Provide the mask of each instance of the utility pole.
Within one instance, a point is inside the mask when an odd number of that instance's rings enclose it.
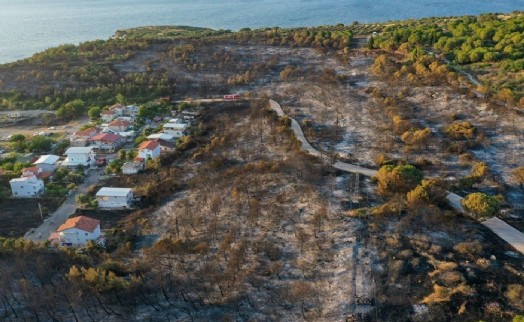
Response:
[[[39,210],[41,219],[43,220],[43,215],[41,205],[38,201]]]

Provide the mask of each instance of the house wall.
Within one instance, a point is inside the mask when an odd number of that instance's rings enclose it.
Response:
[[[11,187],[12,191],[12,195],[15,197],[23,198],[24,197],[32,197],[36,196],[40,193],[41,193],[44,187],[44,183],[40,180],[36,180],[35,182],[10,182]]]
[[[176,130],[171,130],[167,128],[164,128],[163,132],[167,134],[173,135],[176,138],[180,138],[184,136],[184,131]]]
[[[88,141],[85,139],[75,139],[70,141],[70,146],[73,147],[84,147],[88,145]]]
[[[160,150],[160,146],[158,146],[155,150],[143,149],[139,150],[138,155],[141,158],[143,158],[147,160],[149,158],[153,159],[157,158],[160,154],[161,148]]]
[[[69,162],[75,164],[90,165],[94,164],[95,160],[94,155],[92,152],[88,154],[83,153],[83,154],[76,153],[68,154],[68,156]]]
[[[127,196],[123,197],[117,196],[118,197],[110,196],[97,196],[96,198],[98,202],[99,207],[102,208],[122,208],[129,207],[131,203],[132,193],[130,192]]]
[[[42,170],[44,172],[54,172],[56,170],[57,166],[58,165],[54,164],[41,163],[39,164],[34,165]]]
[[[88,232],[75,228],[67,229],[60,232],[60,243],[63,245],[81,246],[86,244],[90,240],[96,240],[101,234],[100,225],[98,225],[96,229],[92,232]]]

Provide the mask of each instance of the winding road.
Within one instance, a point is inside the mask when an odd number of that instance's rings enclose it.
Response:
[[[524,255],[524,234],[503,221],[497,217],[493,217],[482,222],[482,224],[508,243],[518,251]],[[302,144],[302,149],[311,155],[318,157],[322,156],[321,152],[313,147],[307,140],[299,123],[294,119],[285,114],[279,103],[273,100],[270,100],[270,108],[277,113],[278,116],[288,116],[291,120],[291,127],[296,137]],[[377,172],[376,170],[364,168],[360,166],[340,161],[336,161],[332,166],[337,169],[348,172],[361,174],[367,176],[374,176]],[[466,212],[461,203],[463,198],[455,193],[449,192],[446,198],[450,206],[458,212],[465,214]]]

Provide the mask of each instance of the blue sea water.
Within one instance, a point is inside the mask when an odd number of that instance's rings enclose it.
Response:
[[[0,0],[0,63],[9,62],[23,58],[50,47],[66,43],[76,44],[88,40],[109,38],[118,29],[149,25],[186,25],[237,30],[243,27],[267,27],[276,26],[287,27],[359,22],[381,22],[400,19],[499,12],[506,13],[516,10],[524,10],[524,0],[332,0],[151,0],[145,1],[129,0]]]

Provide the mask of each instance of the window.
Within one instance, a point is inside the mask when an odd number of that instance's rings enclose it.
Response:
[[[85,236],[88,236],[88,233],[86,231]]]

